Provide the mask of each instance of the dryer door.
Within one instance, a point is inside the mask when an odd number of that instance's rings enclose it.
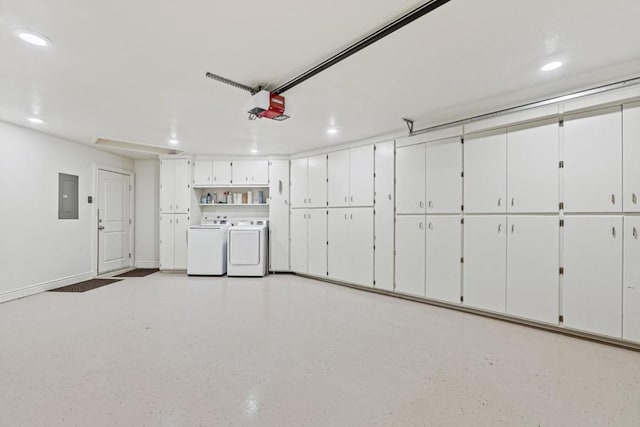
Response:
[[[261,230],[237,230],[233,229],[229,231],[229,238],[228,242],[229,248],[229,258],[228,262],[233,265],[258,265],[260,262],[260,237]]]

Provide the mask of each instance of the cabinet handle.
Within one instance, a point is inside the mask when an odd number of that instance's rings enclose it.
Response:
[[[173,222],[171,218],[170,220],[170,224],[174,223]]]
[[[350,219],[353,220],[353,214],[350,214]]]
[[[613,227],[612,228],[612,235],[615,239],[616,235],[616,230],[615,226]]]
[[[347,220],[348,216],[345,212],[344,218],[345,216],[345,220]]]
[[[174,209],[173,208],[173,206],[171,203],[170,205],[170,210]]]
[[[307,204],[307,200],[306,197],[304,200],[304,204]]]
[[[500,233],[502,229],[502,224],[499,224],[498,227],[498,233]]]
[[[354,200],[353,196],[351,196],[350,199],[351,202],[355,201]]]
[[[348,201],[347,196],[345,196],[344,201],[347,202]]]
[[[179,207],[177,203],[176,206],[176,210],[179,210]]]
[[[638,234],[636,226],[635,228],[634,226],[632,234],[633,236],[637,241],[638,238]]]
[[[498,198],[497,205],[500,206],[501,206],[501,198]]]
[[[419,203],[419,207],[422,208],[424,207],[424,204],[421,200]]]
[[[312,202],[312,201],[309,197],[308,202],[310,205]]]
[[[431,208],[433,207],[433,202],[431,201],[428,202],[428,207]]]
[[[512,224],[511,231],[512,235],[515,231],[515,226],[516,225]]]
[[[390,194],[388,194],[388,200],[392,200],[392,195]]]
[[[614,206],[616,202],[615,201],[615,196],[613,193],[611,196],[611,201]]]
[[[217,181],[217,177],[215,175],[213,178],[213,181]]]
[[[248,181],[248,177],[245,177],[245,180]]]
[[[428,229],[433,230],[433,224],[430,222],[428,225]]]
[[[419,227],[421,230],[424,229],[424,226],[422,222],[420,222],[419,225]]]
[[[179,221],[177,217],[175,223],[176,221],[176,225]]]
[[[632,202],[633,204],[637,204],[637,198],[636,193],[633,193],[632,196]]]
[[[307,214],[303,214],[303,219],[306,219],[307,218]]]
[[[309,219],[311,219],[311,214],[309,213],[307,217]]]
[[[511,200],[511,205],[513,208],[514,204],[515,199],[513,197]]]

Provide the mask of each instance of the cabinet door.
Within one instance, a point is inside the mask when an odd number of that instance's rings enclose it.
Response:
[[[461,295],[461,283],[462,231],[461,216],[455,215],[439,216],[427,215],[426,220],[426,297],[459,304]]]
[[[327,154],[322,154],[308,158],[308,207],[327,207]]]
[[[601,110],[597,114],[592,112],[587,115],[577,115],[564,120],[564,208],[566,212],[622,212],[622,117],[620,107],[613,109]]]
[[[410,146],[402,147],[396,149],[396,203],[397,213],[404,214],[404,213],[421,214],[425,212],[425,188],[426,184],[425,171],[425,144],[419,144]]]
[[[494,215],[490,216],[466,216],[464,227],[464,245],[463,288],[464,304],[470,306],[497,312],[504,312],[506,308],[506,217],[502,215]]]
[[[328,202],[330,207],[344,207],[349,206],[349,150],[342,150],[340,151],[328,153],[327,165],[328,173]]]
[[[508,148],[507,173],[508,192],[507,203],[508,212],[520,213],[559,212],[559,127],[557,122],[543,124],[534,127],[509,129],[507,133]]]
[[[175,164],[175,160],[160,160],[160,213],[170,213],[175,212],[174,195],[174,190]]]
[[[194,185],[198,186],[211,185],[213,180],[212,167],[212,161],[208,160],[194,160]]]
[[[350,224],[349,217],[349,210],[345,208],[328,209],[328,276],[332,279],[343,281],[349,281],[351,265],[349,265],[349,252],[348,248],[350,244],[349,237],[349,228]]]
[[[188,237],[189,219],[186,214],[176,214],[174,217],[174,269],[187,269],[187,253]]]
[[[425,297],[425,223],[426,219],[424,215],[398,215],[396,218],[396,254],[395,291]]]
[[[176,159],[175,162],[174,201],[174,211],[177,213],[190,213],[192,172],[191,167],[190,160],[184,159]]]
[[[159,257],[160,269],[174,269],[174,219],[175,215],[171,214],[164,214],[160,216]]]
[[[640,342],[640,261],[640,220],[640,216],[626,216],[624,220],[625,235],[624,242],[624,263],[623,296],[623,338],[626,339]]]
[[[275,160],[271,162],[269,170],[270,175],[269,202],[269,208],[270,254],[269,258],[271,271],[289,271],[289,160]]]
[[[291,207],[307,207],[307,190],[308,186],[307,167],[307,158],[296,159],[291,160],[290,178],[291,182]]]
[[[307,211],[307,222],[308,242],[307,246],[308,256],[308,273],[313,275],[326,277],[327,273],[327,211],[322,209],[311,209]]]
[[[300,273],[307,273],[308,268],[307,249],[307,211],[303,209],[291,210],[290,223],[291,221],[291,243],[290,248],[291,270]]]
[[[211,182],[215,185],[227,185],[231,184],[231,178],[232,180],[231,171],[231,161],[212,161],[212,177]]]
[[[464,148],[464,211],[471,213],[501,213],[506,212],[506,130],[499,133],[465,139]]]
[[[640,103],[624,105],[623,116],[623,141],[624,153],[623,157],[624,161],[623,169],[624,175],[623,183],[624,197],[623,203],[624,211],[629,212],[640,212]]]
[[[393,290],[394,272],[394,165],[394,140],[382,143],[376,144],[375,157],[375,203],[374,228],[374,263],[375,267],[374,282],[376,288],[388,290]]]
[[[559,218],[555,216],[508,216],[507,259],[507,313],[518,316],[550,323],[558,324],[559,294]]]
[[[369,145],[361,147],[350,149],[349,162],[349,190],[350,194],[349,198],[350,206],[373,206],[374,190],[374,145]]]
[[[255,160],[251,162],[251,175],[250,180],[251,184],[256,185],[268,185],[269,181],[269,168],[267,160]]]
[[[462,204],[462,145],[459,138],[453,138],[448,140],[430,143],[426,144],[426,187],[427,213],[460,213]]]
[[[374,226],[374,221],[373,208],[353,208],[349,210],[349,239],[348,252],[349,256],[348,260],[350,265],[349,272],[349,281],[356,284],[367,286],[373,286],[374,262],[373,240]]]
[[[234,160],[232,163],[232,183],[235,185],[247,185],[251,184],[251,167],[252,161],[246,160]]]
[[[579,216],[575,217],[565,217],[563,305],[564,326],[616,337],[622,337],[622,259],[623,241],[622,218],[618,216]]]

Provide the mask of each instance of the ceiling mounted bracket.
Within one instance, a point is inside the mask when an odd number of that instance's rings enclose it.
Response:
[[[402,118],[402,119],[405,123],[407,126],[410,135],[413,135],[414,131],[414,120],[406,118]]]
[[[219,75],[209,72],[205,74],[206,77],[220,82],[239,89],[249,92],[252,96],[261,91],[264,88],[261,86],[251,87],[237,82]]]

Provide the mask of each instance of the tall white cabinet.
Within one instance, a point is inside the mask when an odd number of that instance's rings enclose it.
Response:
[[[161,270],[182,270],[187,268],[187,232],[189,224],[191,200],[191,157],[173,156],[168,156],[160,158],[160,218],[159,241],[159,262]]]
[[[307,210],[303,209],[292,209],[290,215],[291,236],[290,239],[290,260],[291,270],[295,272],[304,273],[308,272],[307,232]]]
[[[470,213],[506,213],[506,175],[507,141],[506,129],[485,134],[465,138],[464,147],[464,211]]]
[[[426,228],[425,297],[459,304],[461,298],[462,272],[461,268],[462,246],[462,232],[461,215],[426,215]]]
[[[394,213],[395,199],[394,195],[395,165],[394,140],[381,143],[376,143],[375,148],[374,208],[374,286],[379,289],[394,290],[394,235]]]
[[[333,279],[365,286],[373,286],[374,267],[373,262],[374,257],[373,244],[373,235],[374,221],[373,208],[336,208],[328,210],[328,276]]]
[[[269,167],[269,180],[270,184],[269,193],[269,243],[270,251],[269,262],[271,271],[290,271],[289,247],[289,160],[271,160]]]
[[[624,196],[623,205],[624,212],[640,213],[640,103],[627,104],[623,106],[623,192]]]
[[[328,179],[328,206],[333,207],[360,206],[373,206],[374,182],[373,178],[374,170],[374,145],[366,146],[332,152],[327,155]]]
[[[291,160],[291,205],[293,208],[326,207],[327,203],[327,154],[323,154],[314,156]]]
[[[425,167],[426,145],[423,143],[421,144],[399,147],[396,150],[396,213],[401,214],[421,214],[425,213],[426,184],[426,171]]]
[[[463,170],[462,159],[462,144],[460,138],[454,138],[426,143],[426,210],[427,214],[460,213],[462,204],[462,174]]]
[[[623,287],[623,338],[634,341],[640,342],[640,237],[640,216],[626,216],[624,226],[625,230],[624,239],[624,264]]]
[[[426,240],[425,227],[426,217],[423,215],[398,215],[396,218],[396,254],[395,291],[425,297],[425,272]]]

